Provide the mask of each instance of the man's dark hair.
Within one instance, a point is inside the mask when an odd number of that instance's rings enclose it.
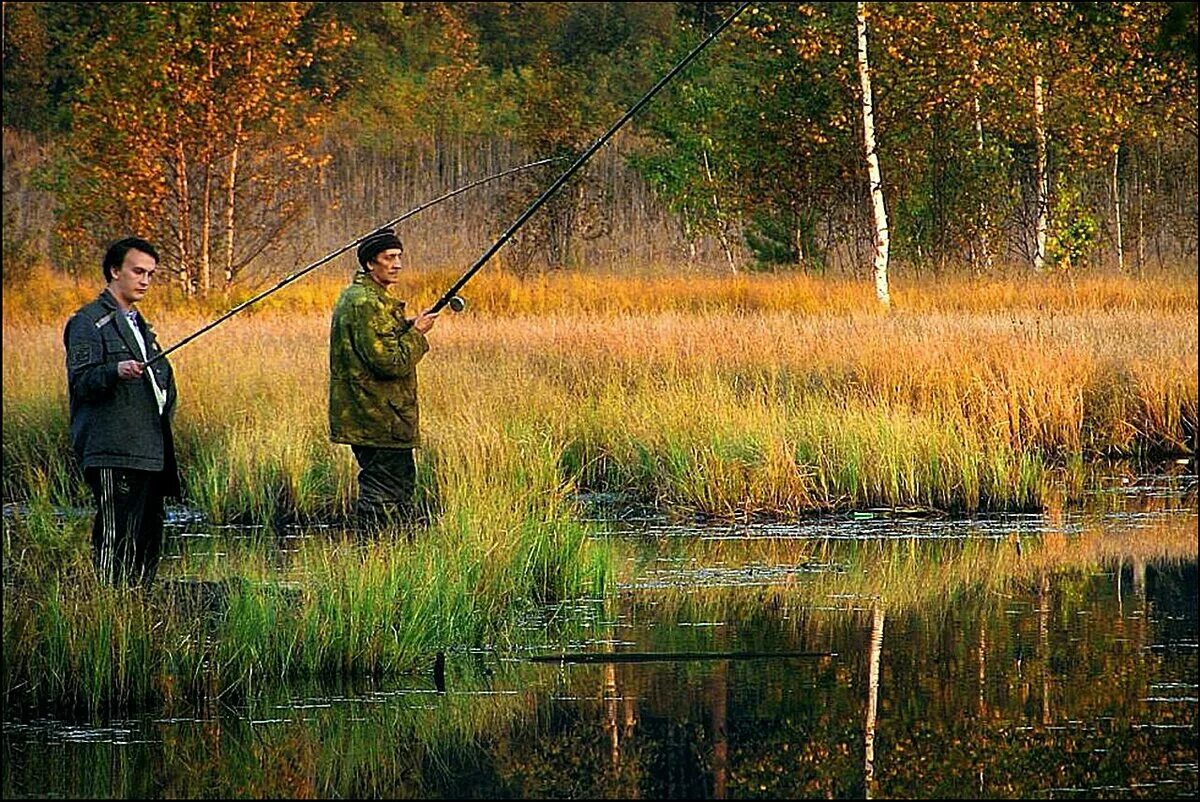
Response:
[[[159,256],[153,245],[143,239],[135,237],[130,237],[119,240],[110,245],[105,255],[102,266],[105,280],[112,281],[112,270],[121,266],[128,251],[135,250],[145,253],[154,258],[155,262],[159,262]]]

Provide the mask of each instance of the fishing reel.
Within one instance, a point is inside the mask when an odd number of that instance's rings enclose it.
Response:
[[[462,312],[466,307],[466,302],[462,297],[455,295],[450,298],[448,302],[449,308],[454,312]]]

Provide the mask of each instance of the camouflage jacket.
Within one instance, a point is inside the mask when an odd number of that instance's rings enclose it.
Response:
[[[359,272],[340,296],[335,306],[331,322],[329,408],[330,435],[333,442],[381,447],[410,448],[420,444],[416,365],[429,348],[425,335],[410,327],[401,334],[407,325],[403,302],[393,298],[365,272]]]

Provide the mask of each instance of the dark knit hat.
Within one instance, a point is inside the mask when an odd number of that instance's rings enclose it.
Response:
[[[403,244],[391,228],[384,228],[370,234],[360,243],[357,249],[357,258],[361,268],[366,269],[369,262],[381,252],[390,249],[398,249],[403,250]]]

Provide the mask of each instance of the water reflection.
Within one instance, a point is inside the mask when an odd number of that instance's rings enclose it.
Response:
[[[866,799],[874,798],[876,794],[876,783],[874,770],[876,725],[879,691],[879,675],[885,617],[883,609],[878,605],[873,608],[873,621],[870,640],[870,650],[868,680],[868,699],[866,707],[866,719],[864,727],[864,781]]]
[[[177,708],[86,725],[49,719],[5,723],[1,788],[4,796],[278,796],[436,798],[1184,797],[1197,791],[1198,699],[1196,513],[1192,504],[1135,502],[1133,512],[951,522],[886,520],[892,533],[878,538],[879,521],[844,521],[841,539],[830,541],[794,526],[793,538],[692,541],[625,530],[616,534],[628,561],[615,599],[577,600],[528,621],[529,652],[830,652],[832,657],[582,664],[529,662],[524,654],[460,651],[447,653],[441,679],[301,685],[267,693],[237,707]],[[568,617],[583,628],[563,638],[545,624]],[[1020,557],[1008,536],[1016,519],[1025,535]]]

